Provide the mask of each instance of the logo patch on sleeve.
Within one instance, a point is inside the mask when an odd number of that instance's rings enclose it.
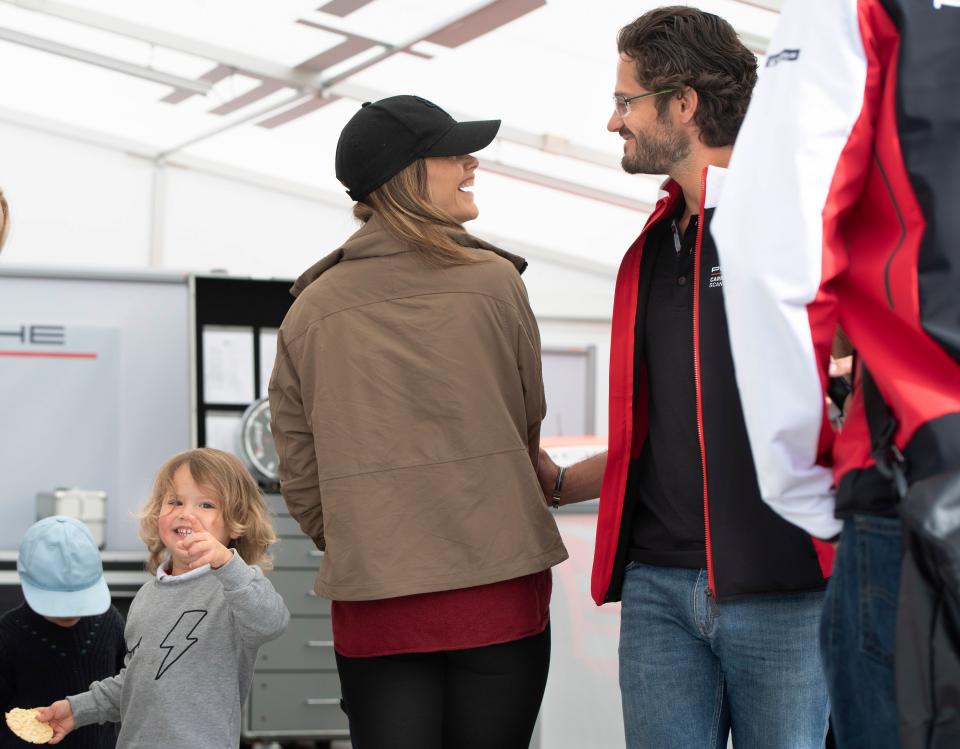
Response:
[[[789,62],[796,61],[800,55],[800,49],[785,49],[777,53],[768,56],[765,67],[773,67],[783,62]]]

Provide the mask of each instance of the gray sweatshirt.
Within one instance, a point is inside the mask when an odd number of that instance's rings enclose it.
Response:
[[[235,553],[232,559],[217,571],[206,567],[178,577],[169,576],[148,582],[138,592],[130,608],[125,631],[127,654],[124,667],[117,676],[90,684],[89,691],[68,697],[77,726],[109,721],[122,723],[117,749],[156,747],[175,749],[235,749],[240,744],[241,706],[248,694],[259,647],[284,632],[290,615],[281,597],[258,568],[249,566]]]

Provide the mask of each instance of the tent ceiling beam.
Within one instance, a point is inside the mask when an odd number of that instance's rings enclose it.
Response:
[[[215,61],[227,67],[252,74],[257,77],[279,81],[296,89],[307,91],[315,79],[314,75],[296,71],[288,66],[199,40],[194,39],[103,13],[79,7],[61,0],[0,0],[8,5],[58,18],[187,54]]]
[[[346,71],[335,80],[323,80],[315,75],[229,49],[82,8],[60,0],[0,0],[5,3],[125,36],[206,59],[265,80],[273,81],[305,95],[282,101],[277,107],[300,106],[305,102],[308,94],[326,88],[328,94],[360,101],[376,100],[394,94],[354,84],[347,79],[359,70]],[[497,138],[553,154],[613,169],[619,169],[619,160],[608,152],[574,143],[547,133],[537,133],[504,122]],[[756,52],[765,51],[768,40],[743,34],[746,45]],[[478,119],[472,113],[451,111],[453,117],[463,120]],[[261,110],[255,116],[235,122],[239,124],[264,116]],[[776,5],[778,0],[756,0],[760,4]]]
[[[76,47],[11,29],[0,27],[0,40],[16,44],[142,79],[203,95],[209,93],[213,85],[207,81],[187,78]]]

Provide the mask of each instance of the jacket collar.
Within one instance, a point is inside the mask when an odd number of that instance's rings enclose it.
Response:
[[[701,177],[705,189],[702,197],[703,209],[708,210],[716,207],[719,201],[725,176],[727,172],[726,168],[709,164],[703,170]],[[683,197],[682,189],[678,183],[671,178],[667,178],[660,186],[659,198],[657,208],[654,213],[658,219],[664,215],[672,215]]]
[[[339,248],[316,263],[301,275],[289,291],[295,298],[311,283],[340,262],[395,255],[413,251],[410,247],[398,241],[390,234],[381,218],[375,214]],[[527,266],[527,261],[521,257],[505,251],[464,231],[449,231],[450,235],[460,246],[492,252],[510,261],[517,269],[518,273],[523,273]]]

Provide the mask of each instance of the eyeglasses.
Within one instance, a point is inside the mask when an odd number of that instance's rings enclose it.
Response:
[[[677,89],[670,88],[655,92],[641,94],[629,97],[625,97],[616,93],[613,97],[614,107],[619,116],[622,117],[629,115],[631,110],[630,103],[635,100],[675,92]]]

